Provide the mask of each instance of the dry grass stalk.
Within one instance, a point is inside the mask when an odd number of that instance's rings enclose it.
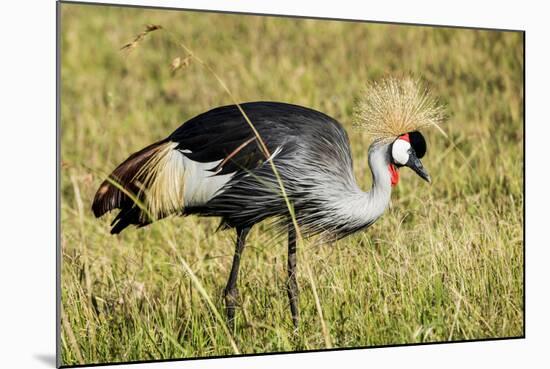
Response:
[[[139,42],[141,42],[147,34],[156,30],[162,29],[162,26],[153,24],[149,24],[145,26],[145,30],[138,34],[134,39],[134,40],[126,44],[121,47],[121,50],[125,50],[129,52],[134,49],[138,46]]]
[[[79,364],[84,364],[86,363],[82,355],[78,342],[69,322],[66,317],[62,308],[61,313],[61,317],[62,327],[65,334],[68,339],[70,345],[77,360]]]
[[[191,61],[191,56],[189,55],[183,58],[181,57],[177,57],[173,59],[170,66],[172,75],[176,75],[175,74],[178,70],[183,69],[190,65]]]

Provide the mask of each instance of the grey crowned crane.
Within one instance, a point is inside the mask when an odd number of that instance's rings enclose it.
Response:
[[[274,164],[284,185],[287,197],[293,206],[295,219],[303,236],[321,235],[339,239],[369,227],[382,215],[389,204],[392,187],[398,183],[400,167],[409,167],[429,183],[430,177],[420,161],[426,150],[426,141],[418,129],[438,124],[442,112],[431,97],[411,80],[388,79],[368,87],[356,113],[357,121],[374,139],[368,150],[368,160],[372,176],[372,187],[367,193],[360,189],[354,177],[349,139],[344,129],[336,120],[321,112],[301,106],[277,102],[252,102],[240,104],[266,145],[271,156],[265,156],[253,131],[236,105],[219,107],[201,114],[187,121],[166,138],[150,145],[131,155],[114,170],[98,189],[92,207],[97,218],[114,209],[120,209],[111,225],[111,234],[117,234],[131,225],[141,227],[171,215],[195,215],[221,217],[221,228],[234,228],[237,234],[236,245],[232,266],[224,295],[228,322],[233,328],[237,296],[237,277],[247,235],[254,225],[268,218],[275,218],[273,224],[288,233],[288,279],[287,288],[293,324],[298,327],[298,291],[296,279],[296,231],[270,162]]]

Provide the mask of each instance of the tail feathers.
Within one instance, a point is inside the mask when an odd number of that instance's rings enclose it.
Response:
[[[119,234],[123,230],[130,225],[135,225],[139,227],[143,227],[151,223],[151,221],[146,220],[145,221],[141,215],[141,210],[136,206],[134,206],[125,208],[120,211],[112,222],[111,225],[112,228],[110,232],[112,234]]]
[[[185,169],[183,165],[183,155],[175,149],[176,144],[167,140],[163,140],[153,144],[133,154],[116,168],[100,186],[95,196],[92,207],[93,213],[97,218],[112,210],[121,209],[112,223],[112,234],[120,233],[126,227],[133,224],[141,227],[183,209],[183,194]],[[138,201],[137,205],[134,199]]]

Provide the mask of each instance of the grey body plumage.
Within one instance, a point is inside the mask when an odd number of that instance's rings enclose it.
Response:
[[[119,212],[113,221],[111,233],[119,233],[130,225],[142,227],[170,215],[196,215],[221,217],[223,228],[235,228],[237,232],[236,250],[225,294],[228,321],[234,326],[234,316],[237,303],[237,276],[246,238],[251,228],[256,224],[268,218],[275,219],[274,224],[280,229],[288,232],[288,280],[287,287],[294,326],[298,325],[298,294],[296,278],[296,234],[289,211],[269,161],[273,162],[280,176],[302,235],[306,236],[321,235],[329,239],[338,239],[371,226],[384,212],[389,205],[392,185],[397,183],[399,167],[408,166],[429,182],[429,177],[419,159],[426,152],[426,144],[421,134],[411,130],[416,126],[422,126],[425,120],[399,122],[394,119],[381,123],[383,128],[373,127],[372,132],[384,132],[369,146],[368,159],[372,175],[372,188],[365,192],[359,188],[354,176],[349,140],[345,130],[337,121],[323,113],[300,106],[275,102],[254,102],[241,105],[271,153],[267,158],[255,135],[237,107],[233,105],[216,108],[192,118],[166,138],[135,153],[117,167],[98,189],[92,208],[97,217],[117,208]],[[364,106],[362,113],[378,110],[373,104],[381,100],[376,98]],[[405,107],[414,106],[415,96],[408,89]],[[408,132],[396,133],[401,126],[412,129]],[[399,96],[399,91],[391,90],[389,96]],[[403,114],[409,120],[411,114]]]

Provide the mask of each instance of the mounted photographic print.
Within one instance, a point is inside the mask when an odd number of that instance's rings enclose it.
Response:
[[[517,31],[397,24],[63,2],[58,3],[58,127],[59,131],[58,364],[64,366],[190,359],[524,337],[524,32]]]

